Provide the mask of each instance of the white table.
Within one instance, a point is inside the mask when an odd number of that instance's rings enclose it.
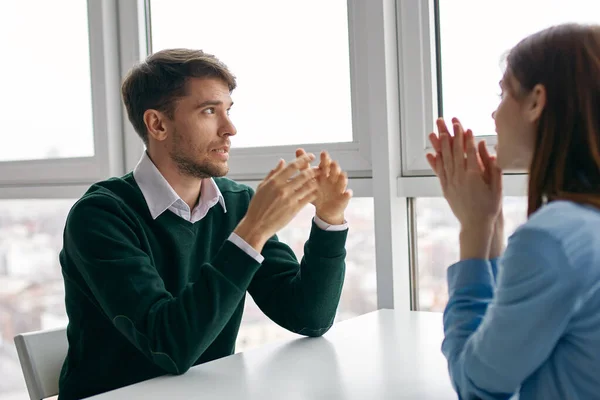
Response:
[[[182,376],[166,376],[153,379],[93,397],[97,400],[136,399],[181,399],[258,400],[277,399],[292,400],[325,399],[329,400],[356,399],[382,400],[387,399],[457,399],[449,380],[446,361],[440,350],[443,337],[442,318],[441,314],[421,312],[404,312],[389,310],[380,310],[336,324],[321,338],[304,338],[276,343],[243,353],[237,354],[194,367]]]

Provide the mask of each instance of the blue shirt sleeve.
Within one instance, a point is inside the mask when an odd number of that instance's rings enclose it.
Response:
[[[561,243],[544,230],[528,228],[524,226],[512,236],[500,263],[496,286],[492,264],[487,260],[465,260],[452,265],[448,271],[449,301],[444,313],[444,324],[445,338],[441,349],[447,360],[452,382],[461,399],[508,399],[517,391],[522,382],[548,358],[571,318],[577,299],[575,278],[569,272],[569,262]]]
[[[494,258],[489,260],[492,274],[494,283],[495,283],[497,278],[498,264],[499,258]]]

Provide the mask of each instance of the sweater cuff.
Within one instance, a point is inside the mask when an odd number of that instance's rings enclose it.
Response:
[[[346,255],[345,246],[348,230],[338,231],[327,231],[323,230],[317,226],[313,219],[310,235],[306,245],[311,254],[321,257],[328,258],[334,258]]]
[[[448,290],[449,296],[452,296],[456,291],[468,286],[475,285],[488,285],[493,287],[494,283],[491,266],[489,260],[477,259],[470,259],[466,260],[460,261],[450,266],[447,271]]]
[[[213,267],[219,271],[241,290],[246,290],[250,283],[254,275],[261,265],[259,262],[231,241],[226,240],[212,262]]]

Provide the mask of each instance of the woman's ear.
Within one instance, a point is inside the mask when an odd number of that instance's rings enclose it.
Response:
[[[527,120],[532,123],[539,120],[545,108],[546,104],[546,91],[545,87],[541,84],[534,85],[534,87],[530,94],[529,94],[526,106],[527,106],[525,111]]]

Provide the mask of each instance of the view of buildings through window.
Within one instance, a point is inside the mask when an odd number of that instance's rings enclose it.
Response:
[[[445,199],[441,198],[418,198],[416,202],[417,252],[419,309],[426,311],[443,311],[448,299],[446,271],[451,264],[459,260],[459,235],[460,227]],[[526,220],[527,202],[526,197],[505,197],[503,201],[503,210],[505,218],[505,240]]]
[[[75,200],[49,200],[0,200],[0,377],[0,398],[9,400],[26,399],[25,385],[14,345],[13,338],[17,333],[67,326],[64,301],[64,288],[58,256],[62,246],[62,235],[66,217]],[[353,198],[347,213],[347,219],[351,229],[347,244],[347,268],[344,288],[337,315],[338,321],[376,310],[376,290],[373,209],[373,200],[369,198]],[[280,327],[267,318],[248,296],[242,324],[237,341],[237,351],[244,351],[271,341],[296,336]],[[307,206],[279,235],[280,240],[290,245],[299,259],[303,253],[303,246],[308,236],[314,211],[313,206]]]

